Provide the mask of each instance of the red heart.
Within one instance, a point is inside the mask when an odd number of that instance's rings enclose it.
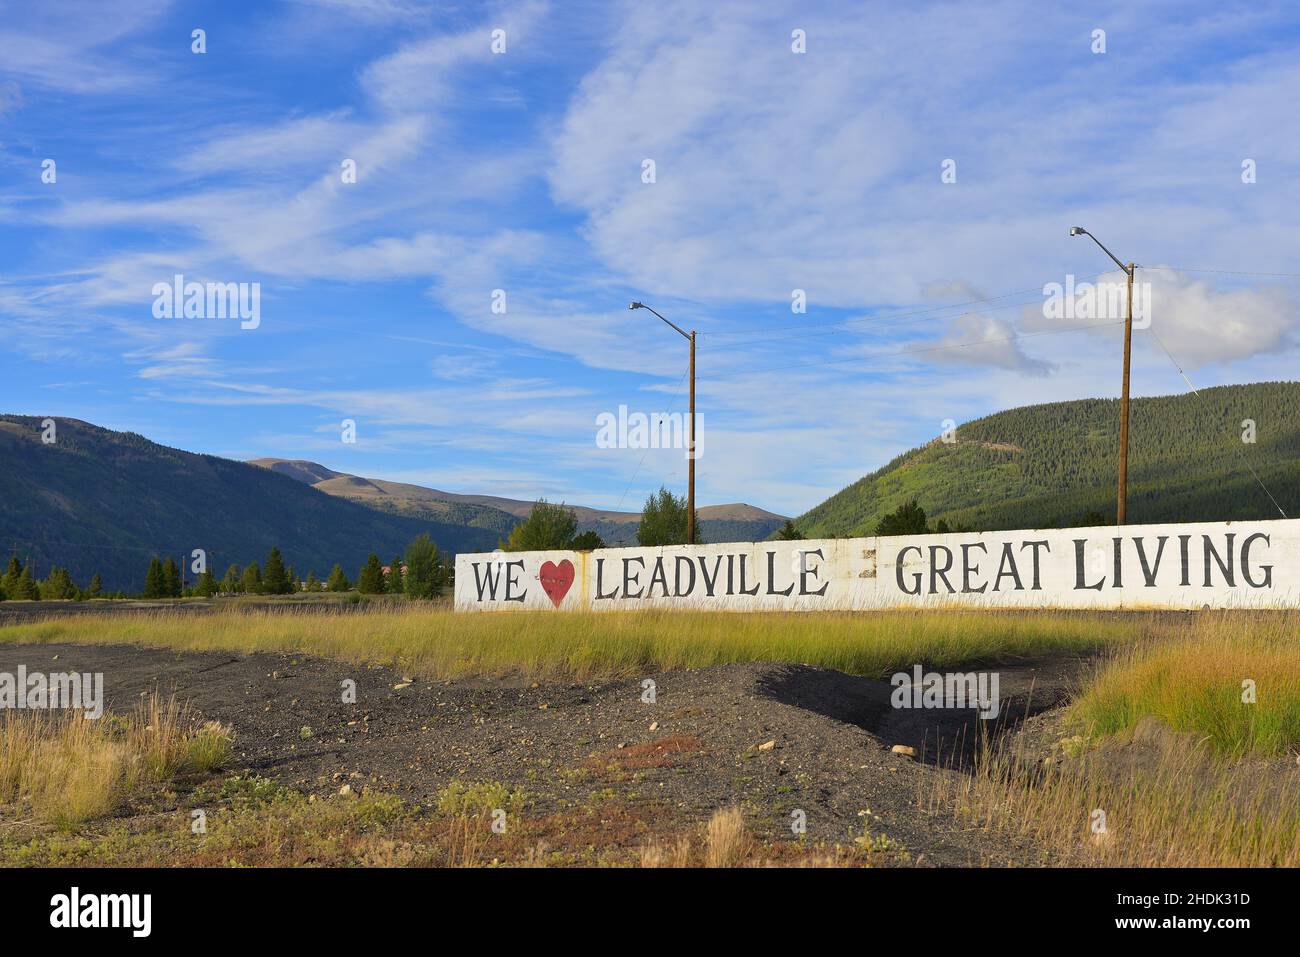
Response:
[[[548,561],[542,564],[539,574],[539,579],[544,590],[557,609],[571,587],[575,574],[574,565],[567,559],[561,561],[557,564]]]

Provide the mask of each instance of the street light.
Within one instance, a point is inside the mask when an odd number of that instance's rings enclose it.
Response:
[[[1081,226],[1072,226],[1069,230],[1069,236],[1085,235],[1092,239],[1127,275],[1127,305],[1124,340],[1123,370],[1117,503],[1117,525],[1124,525],[1126,521],[1127,466],[1128,452],[1129,418],[1130,366],[1132,323],[1133,291],[1135,264],[1122,262],[1094,236]]]
[[[695,354],[696,336],[695,331],[687,332],[668,320],[652,308],[638,301],[634,301],[629,304],[629,310],[645,309],[659,318],[666,324],[689,341],[689,374],[690,378],[689,397],[688,480],[687,522],[687,544],[695,544]]]

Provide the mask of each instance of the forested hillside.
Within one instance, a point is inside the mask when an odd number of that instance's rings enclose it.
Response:
[[[0,414],[0,562],[12,554],[35,565],[35,576],[45,576],[53,564],[67,567],[77,583],[84,586],[92,574],[101,574],[106,590],[140,591],[151,556],[172,555],[179,561],[197,547],[207,551],[209,567],[218,577],[230,565],[262,560],[272,546],[280,547],[286,563],[305,576],[310,569],[323,577],[337,561],[351,574],[373,550],[390,557],[424,531],[445,551],[488,550],[497,544],[496,532],[384,513],[319,491],[289,477],[240,462],[168,448],[132,433],[114,432],[74,419],[57,418],[54,443],[43,443],[41,419]]]
[[[958,426],[953,444],[937,439],[901,456],[818,505],[795,522],[807,537],[870,535],[880,518],[914,497],[932,519],[973,530],[1065,526],[1114,520],[1119,422],[1119,400],[1091,399],[1023,407],[992,415]],[[1197,521],[1282,517],[1250,472],[1251,466],[1290,516],[1300,516],[1300,382],[1273,382],[1208,389],[1196,394],[1136,399],[1131,403],[1128,522]]]

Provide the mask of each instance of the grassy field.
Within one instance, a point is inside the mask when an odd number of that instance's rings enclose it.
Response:
[[[335,615],[309,612],[225,609],[212,614],[184,615],[162,611],[77,616],[0,628],[0,642],[136,643],[182,650],[266,651],[307,653],[355,662],[390,665],[427,678],[519,674],[531,677],[620,677],[656,670],[703,667],[741,661],[789,661],[833,668],[852,674],[878,676],[918,662],[935,666],[1121,647],[1173,634],[1176,626],[1160,616],[1141,614],[1123,616],[1083,613],[901,612],[869,614],[831,613],[751,614],[673,612],[456,614],[448,610],[400,606]]]
[[[1050,749],[987,751],[972,773],[938,773],[922,804],[1000,834],[1028,838],[1059,862],[1121,866],[1300,866],[1300,616],[1293,613],[1146,614],[927,612],[862,615],[681,613],[456,615],[442,608],[377,607],[342,614],[233,607],[198,616],[161,611],[73,616],[0,628],[0,642],[136,643],[173,649],[303,653],[390,666],[429,678],[516,674],[543,679],[598,679],[743,661],[794,661],[878,677],[919,662],[937,668],[1063,653],[1103,652],[1096,671],[1060,718]],[[612,799],[535,817],[525,813],[526,797],[491,783],[451,784],[431,808],[412,807],[389,795],[367,793],[321,802],[265,780],[215,775],[231,745],[222,727],[193,727],[173,704],[150,702],[133,716],[92,722],[9,715],[0,727],[0,804],[21,810],[14,825],[0,828],[0,862],[14,864],[106,863],[273,864],[603,864],[721,866],[733,864],[872,864],[874,844],[791,848],[752,842],[736,809],[723,809],[693,832],[664,832],[654,817]],[[178,790],[185,795],[176,813],[144,815],[125,825],[115,820],[125,804]],[[481,794],[488,804],[517,807],[519,824],[505,843],[486,840]],[[190,807],[221,808],[201,841],[187,839]],[[588,829],[620,838],[616,849],[573,854]]]

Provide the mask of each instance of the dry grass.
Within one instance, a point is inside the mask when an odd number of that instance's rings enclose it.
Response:
[[[705,866],[711,868],[722,868],[737,867],[744,863],[754,845],[748,833],[743,814],[738,807],[733,806],[716,811],[707,823],[705,838]]]
[[[1253,867],[1300,866],[1300,772],[1291,761],[1229,760],[1193,735],[1177,734],[1150,717],[1130,731],[1044,757],[1013,750],[985,754],[972,775],[936,775],[930,810],[953,809],[962,817],[992,830],[1031,839],[1058,864],[1137,867]]]
[[[213,768],[212,758],[221,748],[213,742],[220,736],[228,758],[230,743],[228,728],[209,726],[197,736],[188,729],[189,716],[172,698],[162,701],[154,694],[139,702],[133,718],[120,720],[107,716],[96,721],[85,718],[82,713],[6,712],[0,730],[0,804],[28,805],[36,818],[64,829],[113,814],[131,794],[150,785],[169,780],[192,760],[195,741],[203,741],[203,771]]]
[[[747,614],[664,611],[589,613],[527,612],[458,614],[446,609],[404,606],[392,609],[379,606],[348,615],[324,614],[287,607],[283,610],[243,611],[234,606],[204,615],[161,611],[82,616],[0,627],[0,642],[130,643],[181,650],[309,653],[353,662],[391,665],[407,673],[435,679],[516,673],[537,677],[619,677],[677,668],[699,668],[740,661],[793,661],[834,668],[848,673],[879,676],[920,661],[936,667],[966,662],[1123,646],[1143,638],[1172,635],[1176,626],[1156,615],[1041,612],[1012,613],[948,610],[916,612]]]

